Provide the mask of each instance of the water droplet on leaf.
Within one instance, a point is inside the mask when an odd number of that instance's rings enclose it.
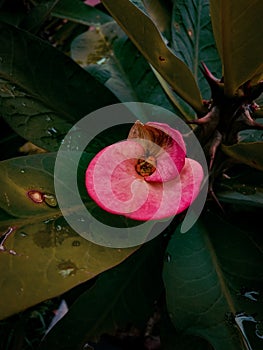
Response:
[[[58,130],[54,127],[50,127],[52,128],[47,129],[47,134],[51,136],[55,136],[58,132]]]
[[[76,240],[75,239],[72,243],[73,248],[74,247],[76,247],[80,246],[80,241]]]
[[[25,171],[26,170],[22,169],[21,168],[20,173],[25,173]]]
[[[48,193],[44,193],[43,195],[43,199],[46,204],[50,207],[57,207],[58,204],[55,195]]]
[[[39,191],[35,190],[31,190],[27,192],[28,197],[35,203],[42,203],[43,201],[43,193]]]
[[[171,255],[168,253],[166,253],[165,256],[165,261],[169,263],[171,262]]]
[[[21,233],[20,231],[20,236],[23,237],[27,237],[28,235],[28,234],[22,231]]]

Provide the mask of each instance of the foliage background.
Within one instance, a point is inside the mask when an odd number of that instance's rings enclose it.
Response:
[[[112,249],[97,246],[81,238],[67,225],[54,201],[53,172],[56,153],[63,136],[75,122],[90,112],[107,105],[119,102],[138,101],[156,104],[169,109],[185,120],[192,120],[204,113],[203,99],[210,99],[210,88],[200,70],[200,62],[204,61],[214,75],[221,79],[223,72],[229,79],[227,95],[249,78],[260,80],[262,59],[260,19],[262,4],[256,0],[247,12],[245,2],[208,1],[202,0],[186,1],[102,1],[119,19],[117,24],[102,4],[91,7],[78,0],[35,1],[1,0],[0,5],[0,114],[1,118],[0,227],[2,234],[11,226],[17,229],[3,243],[0,258],[2,269],[0,277],[1,292],[0,311],[1,316],[0,341],[3,349],[81,349],[91,347],[147,348],[154,345],[167,349],[206,349],[261,349],[262,342],[263,299],[262,277],[263,273],[261,214],[263,205],[262,156],[262,131],[251,128],[240,132],[238,144],[221,146],[220,153],[228,165],[226,170],[213,173],[215,193],[224,209],[224,213],[209,197],[200,220],[186,235],[180,234],[181,216],[159,237],[139,248],[129,249]],[[70,312],[42,339],[55,311],[63,299],[67,300]],[[51,202],[36,204],[25,194],[30,190],[36,190],[48,195]],[[214,39],[209,8],[214,19],[224,17],[226,25],[240,30],[232,30],[233,40],[229,40],[229,31],[219,31],[220,21],[213,21]],[[99,139],[88,156],[94,154],[107,143],[116,142],[109,135],[107,141]],[[235,315],[241,312],[247,316],[240,326],[235,322]],[[114,134],[122,140],[125,129]],[[253,116],[262,117],[260,109]],[[224,49],[217,43],[226,42]],[[143,26],[145,37],[141,35]]]

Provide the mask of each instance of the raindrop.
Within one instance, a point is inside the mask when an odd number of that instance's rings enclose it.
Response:
[[[22,231],[21,233],[20,231],[20,236],[23,237],[27,237],[28,235],[28,234]]]
[[[57,134],[58,132],[58,130],[54,127],[52,127],[48,129],[47,130],[48,135],[53,136]]]
[[[57,225],[56,228],[57,231],[61,231],[62,227],[59,225]]]
[[[55,195],[54,195],[50,193],[44,193],[43,195],[43,199],[46,204],[50,207],[57,207],[58,204]]]
[[[250,342],[248,338],[244,327],[243,322],[250,322],[258,324],[257,323],[257,322],[253,316],[246,315],[246,314],[242,312],[235,315],[235,322],[239,329],[241,333],[246,344],[248,350],[252,350],[252,348],[250,344]]]
[[[85,222],[85,219],[82,217],[78,219],[78,221],[83,222]]]
[[[46,119],[46,121],[51,121],[51,117],[49,116],[47,116]]]
[[[93,347],[87,343],[85,344],[84,345],[82,349],[85,350],[94,350],[94,347]]]
[[[240,291],[242,292],[240,293],[241,295],[242,296],[256,302],[258,301],[258,298],[260,294],[258,291],[249,291],[245,289]]]
[[[171,262],[171,255],[168,253],[166,253],[165,256],[165,261],[169,263]]]
[[[26,105],[23,101],[22,106],[25,107],[26,107]]]
[[[22,169],[21,168],[20,173],[25,173],[25,171],[26,170]]]
[[[35,203],[42,203],[43,201],[43,193],[39,191],[35,190],[31,190],[27,192],[28,197]]]
[[[3,59],[4,58],[0,57],[0,63],[3,63]]]
[[[107,58],[106,60],[106,57],[104,57],[102,58],[96,62],[98,65],[101,65],[106,62]]]
[[[46,223],[44,224],[49,224],[51,222],[55,220],[52,218],[50,219],[48,219],[42,222]]]
[[[80,241],[76,240],[75,239],[72,243],[73,248],[74,247],[76,247],[80,246]]]
[[[190,29],[188,30],[188,34],[191,38],[193,34],[193,31]]]

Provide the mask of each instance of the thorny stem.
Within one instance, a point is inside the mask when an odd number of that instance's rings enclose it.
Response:
[[[263,130],[263,125],[258,123],[253,119],[254,113],[258,109],[258,105],[254,101],[263,91],[263,81],[254,86],[251,85],[249,81],[244,84],[239,88],[234,96],[229,97],[224,94],[224,78],[218,79],[211,73],[206,65],[202,63],[201,70],[209,85],[211,90],[211,100],[203,102],[207,107],[207,113],[197,119],[188,123],[197,125],[194,131],[204,149],[209,164],[210,178],[210,194],[217,202],[221,209],[223,208],[218,201],[213,190],[214,175],[219,173],[221,168],[222,162],[227,159],[226,155],[219,151],[221,144],[228,145],[232,145],[238,142],[238,132],[247,129],[252,129]]]

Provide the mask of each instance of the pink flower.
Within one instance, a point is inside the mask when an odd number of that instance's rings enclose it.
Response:
[[[110,145],[99,152],[91,161],[86,171],[86,188],[91,198],[102,208],[108,212],[143,221],[167,218],[175,215],[187,209],[198,195],[203,176],[202,166],[195,160],[186,158],[186,150],[182,135],[178,131],[163,123],[149,122],[144,125],[137,121],[131,129],[127,140]]]
[[[100,0],[85,0],[84,3],[90,6],[95,6],[100,3]]]

